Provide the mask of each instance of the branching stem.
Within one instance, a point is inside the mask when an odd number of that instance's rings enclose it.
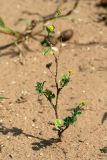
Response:
[[[58,110],[57,112],[58,108],[58,104],[59,92],[58,79],[57,81],[58,71],[58,57],[56,57],[56,56],[53,52],[53,55],[55,59],[55,66],[56,64],[55,69],[55,77],[56,91],[56,97],[55,108],[56,118],[57,120],[59,116],[58,115]]]
[[[61,130],[58,130],[58,133],[59,141],[62,141],[62,135],[65,130],[68,129],[69,125],[66,125],[68,126],[64,126],[66,127]]]

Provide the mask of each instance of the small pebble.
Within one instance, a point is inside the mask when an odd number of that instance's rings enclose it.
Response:
[[[5,91],[4,90],[0,90],[0,93],[4,93]]]
[[[20,9],[21,5],[19,4],[17,4],[16,8],[17,6],[17,9]]]
[[[68,30],[63,31],[58,38],[58,40],[62,41],[60,42],[65,42],[69,40],[73,37],[73,30],[72,29],[68,29]]]
[[[10,62],[6,62],[6,65],[10,64],[8,63]]]
[[[4,120],[0,119],[0,123],[4,122],[2,121]]]
[[[12,60],[14,61],[12,62],[17,63],[18,62],[18,58],[16,58]]]
[[[26,138],[30,139],[33,138],[29,136]]]
[[[11,84],[16,84],[16,81],[11,81]]]
[[[29,158],[31,156],[29,155],[25,156]]]
[[[67,45],[65,43],[61,43],[62,47],[65,47]]]
[[[87,51],[90,51],[90,47],[87,47]]]
[[[10,138],[10,136],[7,136],[8,141]]]
[[[33,123],[32,126],[33,127],[36,125]]]
[[[35,57],[32,59],[35,61],[37,61],[37,58]]]
[[[24,120],[28,119],[26,118],[28,117],[24,117]]]
[[[47,74],[47,72],[45,71],[42,73]]]
[[[22,90],[21,93],[21,95],[25,96],[29,94],[28,93],[26,90]]]
[[[43,153],[42,152],[38,155],[43,156]]]
[[[60,50],[56,47],[52,47],[52,51],[53,50],[57,52]]]
[[[38,129],[38,126],[34,127],[37,129]]]

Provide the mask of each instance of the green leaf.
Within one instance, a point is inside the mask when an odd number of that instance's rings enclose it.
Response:
[[[76,115],[80,115],[81,113],[82,112],[80,107],[78,105],[74,110],[74,114]]]
[[[77,119],[78,115],[80,115],[82,111],[82,110],[79,105],[75,108],[74,108],[72,112],[71,111],[71,116],[66,117],[64,120],[64,125],[67,126],[74,124]]]
[[[41,45],[45,47],[49,47],[50,46],[50,42],[46,39],[44,39],[41,43]]]
[[[80,104],[81,106],[85,106],[86,105],[86,101],[84,100],[82,100]]]
[[[20,18],[20,20],[19,18],[17,22],[21,22],[27,27],[29,27],[31,23],[29,19],[25,18]]]
[[[64,121],[64,125],[66,126],[74,124],[74,123],[77,119],[77,117],[76,116],[72,117],[69,116],[65,118]]]
[[[61,128],[63,124],[63,120],[61,119],[56,119],[55,122],[55,127],[56,129],[60,129]]]
[[[55,31],[55,26],[53,25],[49,25],[51,26],[47,26],[46,29],[48,33],[54,33]]]
[[[54,17],[57,18],[61,16],[61,10],[58,9],[56,12]]]
[[[43,54],[44,55],[49,55],[53,53],[52,49],[50,48],[52,47],[46,47],[45,49],[44,47]]]
[[[8,33],[15,35],[16,33],[14,30],[8,27],[5,27],[5,31]]]
[[[5,100],[5,97],[0,96],[0,101],[1,103],[4,98]]]
[[[50,102],[51,102],[54,97],[55,99],[55,94],[50,90],[47,89],[43,91],[44,94]]]
[[[73,121],[72,117],[69,116],[65,118],[64,121],[64,125],[67,126],[74,123],[74,119]]]
[[[0,27],[5,27],[5,24],[1,16],[0,18]]]
[[[5,26],[5,24],[2,18],[0,16],[0,32],[14,35],[15,37],[17,34],[18,33],[14,31],[14,30],[9,27]]]
[[[38,82],[37,82],[35,88],[36,86],[36,92],[39,93],[43,93],[43,87],[45,82],[42,83]]]
[[[9,34],[16,36],[17,34],[17,32],[16,32],[10,28],[8,27],[3,27],[5,28],[1,27],[0,28],[0,32],[6,33]]]
[[[63,88],[64,86],[68,86],[66,85],[68,84],[70,80],[70,76],[66,74],[63,74],[60,81],[60,87]]]

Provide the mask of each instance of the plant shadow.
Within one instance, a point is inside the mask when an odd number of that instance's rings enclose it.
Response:
[[[101,153],[107,153],[107,147],[104,147],[100,149]]]
[[[38,137],[35,136],[31,134],[25,133],[22,129],[15,127],[9,128],[5,127],[1,122],[0,125],[0,134],[4,135],[8,135],[9,133],[13,134],[11,135],[16,137],[17,136],[24,135],[25,137],[29,137],[34,138],[39,140],[39,142],[36,142],[32,143],[32,149],[35,150],[39,150],[43,148],[47,148],[45,147],[50,146],[56,143],[60,142],[58,138],[54,139],[56,138],[45,139]]]
[[[103,115],[101,122],[102,124],[106,121],[104,120],[107,120],[107,113],[106,111]]]
[[[32,143],[32,149],[37,151],[38,150],[43,149],[41,148],[45,148],[52,145],[60,142],[58,138],[54,139],[56,138],[45,139],[41,138],[37,138],[41,141]]]
[[[98,21],[96,22],[104,22],[104,25],[107,25],[107,13],[105,12],[104,11],[100,13],[98,13],[98,18],[97,16]],[[96,7],[99,8],[104,8],[104,9],[106,12],[107,7],[107,2],[104,3],[100,2],[96,4]]]
[[[97,4],[94,6],[99,7],[107,8],[107,3],[105,2],[106,3],[98,2],[100,3],[95,3]]]
[[[9,51],[1,52],[0,53],[0,57],[10,56],[12,58],[19,56],[19,53],[17,51],[13,50],[7,50]]]
[[[16,127],[9,128],[5,127],[1,122],[0,124],[0,133],[4,135],[6,135],[10,133],[13,135],[11,136],[16,136],[23,135],[27,137],[37,138],[39,137],[36,137],[30,134],[26,133],[21,129]]]

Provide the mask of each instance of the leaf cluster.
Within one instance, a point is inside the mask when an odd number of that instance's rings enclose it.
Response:
[[[18,33],[9,27],[5,25],[5,24],[2,18],[0,16],[0,32],[3,33],[12,35],[17,37],[18,35]]]
[[[0,97],[0,104],[5,98],[6,97],[1,96]]]
[[[39,82],[37,82],[35,87],[37,87],[35,89],[37,93],[45,95],[46,98],[51,102],[54,97],[55,99],[55,95],[51,90],[47,89],[44,89],[44,85],[45,81],[43,83]]]
[[[60,86],[60,88],[63,88],[64,86],[68,86],[67,85],[70,81],[70,73],[69,75],[65,74],[63,74],[60,81],[59,80]]]
[[[71,111],[71,116],[68,116],[63,119],[64,120],[60,119],[56,119],[55,122],[55,128],[61,131],[63,131],[63,129],[69,127],[69,125],[73,125],[77,120],[78,116],[82,113],[82,106],[86,105],[81,103],[75,108],[74,108],[72,112]]]

